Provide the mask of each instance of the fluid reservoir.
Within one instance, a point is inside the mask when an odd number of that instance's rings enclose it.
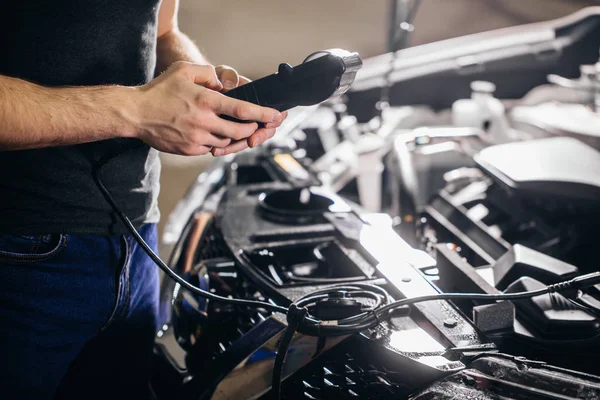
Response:
[[[491,141],[496,142],[502,142],[510,136],[510,128],[505,113],[505,108],[502,102],[493,96],[496,88],[492,82],[482,81],[475,81],[470,84],[472,92],[470,99],[461,99],[454,102],[452,108],[452,121],[454,126],[463,127],[472,127],[480,129],[485,132]]]

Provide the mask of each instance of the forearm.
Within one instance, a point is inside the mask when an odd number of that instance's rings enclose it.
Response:
[[[16,150],[77,144],[119,137],[134,137],[137,133],[134,118],[136,104],[133,100],[135,88],[114,86],[48,88],[15,78],[0,76],[0,150]]]
[[[158,37],[157,44],[157,58],[156,75],[160,74],[172,64],[178,61],[185,61],[203,65],[210,64],[207,60],[201,53],[196,45],[188,36],[176,29],[174,29]]]

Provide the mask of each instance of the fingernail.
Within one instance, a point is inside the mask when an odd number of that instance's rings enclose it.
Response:
[[[226,80],[222,82],[224,88],[229,90],[234,88],[235,87],[235,83],[232,81]]]
[[[281,113],[277,113],[273,115],[273,117],[272,121],[275,123],[281,122],[282,121],[282,117]]]
[[[277,126],[276,123],[270,122],[272,123],[269,123],[265,124],[265,128],[269,129],[274,128]]]
[[[214,149],[213,155],[217,157],[218,156],[220,156],[224,154],[224,149],[220,148],[216,148],[218,149]]]

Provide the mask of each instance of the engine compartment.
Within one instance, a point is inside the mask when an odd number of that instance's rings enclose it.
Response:
[[[385,302],[437,293],[512,293],[533,290],[599,270],[595,246],[600,228],[600,62],[600,8],[593,7],[556,21],[488,33],[412,48],[368,60],[347,97],[293,112],[271,145],[221,159],[201,175],[170,217],[165,236],[176,243],[169,265],[192,284],[221,296],[271,302],[283,306],[304,300],[310,313],[326,321],[368,312]],[[389,318],[357,334],[326,337],[295,334],[283,372],[283,399],[377,398],[446,399],[456,398],[507,399],[600,399],[600,284],[576,292],[552,293],[515,301],[434,300],[395,310]],[[166,279],[161,289],[168,323],[157,333],[153,385],[157,398],[206,399],[270,398],[271,378],[277,346],[288,323],[283,315],[262,309],[222,304],[193,295]],[[384,85],[389,85],[389,103],[382,105],[378,97]]]

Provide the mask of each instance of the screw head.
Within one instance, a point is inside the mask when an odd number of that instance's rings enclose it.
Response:
[[[457,326],[458,323],[456,319],[452,318],[448,318],[443,321],[444,326],[449,328],[453,328]]]

